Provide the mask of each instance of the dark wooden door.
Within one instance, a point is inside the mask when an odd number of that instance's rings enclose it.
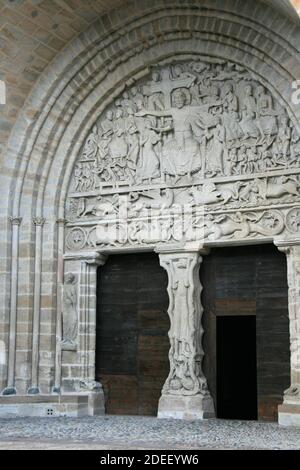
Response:
[[[288,315],[288,299],[286,257],[273,245],[261,245],[251,246],[213,249],[210,255],[204,257],[200,275],[203,286],[202,301],[204,307],[203,324],[205,331],[203,341],[205,356],[203,365],[215,403],[217,403],[217,380],[216,324],[218,316],[239,316],[256,315],[257,386],[258,420],[277,420],[277,407],[282,401],[283,392],[290,384],[289,320]],[[236,360],[234,365],[237,376],[241,367]],[[240,352],[237,349],[236,354],[237,359]],[[239,391],[243,396],[243,390]]]
[[[167,377],[169,370],[168,354],[169,350],[169,340],[167,334],[169,329],[167,283],[167,274],[159,264],[158,254],[150,253],[142,254],[118,255],[111,256],[103,267],[99,268],[98,275],[98,294],[96,352],[96,378],[103,384],[106,401],[106,413],[114,414],[156,415],[158,402],[163,384]]]

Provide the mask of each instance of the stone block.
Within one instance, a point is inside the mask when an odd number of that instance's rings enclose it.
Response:
[[[280,426],[289,427],[300,427],[300,402],[299,404],[295,404],[291,405],[287,404],[280,405],[278,408],[278,422]]]
[[[205,397],[201,395],[191,396],[162,395],[159,401],[158,412],[158,418],[169,418],[190,420],[205,419],[212,418],[215,416],[213,400],[210,396]]]

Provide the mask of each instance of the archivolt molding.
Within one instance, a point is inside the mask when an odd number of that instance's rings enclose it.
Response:
[[[68,89],[72,88],[73,92],[67,93],[70,101],[77,93],[74,83],[78,81],[78,77],[83,74],[83,68],[90,68],[91,64],[87,64],[86,55],[93,61],[96,67],[100,65],[96,58],[96,53],[100,54],[111,61],[112,57],[108,57],[107,50],[110,56],[121,51],[120,45],[115,42],[109,44],[108,40],[118,36],[124,43],[124,48],[127,49],[127,54],[119,54],[119,57],[122,56],[122,61],[128,60],[128,55],[132,54],[132,43],[127,42],[122,34],[123,30],[126,35],[134,36],[133,27],[135,27],[136,45],[140,49],[149,47],[155,37],[161,41],[167,41],[169,35],[169,40],[174,39],[174,33],[184,38],[182,30],[189,31],[188,35],[197,34],[192,29],[194,23],[195,29],[200,27],[200,29],[206,27],[211,31],[213,22],[209,21],[203,21],[203,18],[208,18],[209,14],[215,17],[221,16],[222,21],[216,17],[215,26],[216,31],[212,31],[213,36],[218,33],[217,42],[226,42],[226,36],[221,37],[219,30],[227,29],[224,25],[224,17],[228,16],[231,22],[231,27],[234,22],[251,27],[252,31],[256,28],[256,32],[261,34],[264,30],[263,27],[256,22],[247,20],[240,15],[235,15],[233,20],[233,13],[222,12],[207,10],[192,10],[192,16],[188,17],[189,11],[195,2],[189,2],[183,9],[181,1],[181,7],[176,9],[174,4],[171,8],[165,9],[169,19],[165,28],[170,30],[166,35],[162,30],[164,25],[163,12],[159,10],[159,18],[157,12],[153,12],[154,8],[142,11],[144,14],[137,20],[137,14],[134,21],[131,20],[121,26],[118,22],[116,26],[111,26],[106,33],[99,36],[99,32],[98,28],[101,21],[96,24],[87,34],[82,36],[82,42],[76,41],[71,49],[68,52],[69,57],[72,50],[72,56],[73,61],[81,58],[85,54],[84,60],[79,61],[82,68],[78,67],[76,71],[69,72],[69,65],[60,75],[60,79],[64,74],[63,87],[68,82]],[[47,107],[46,103],[51,103],[51,106],[54,112],[54,105],[60,107],[66,114],[66,102],[63,101],[63,93],[65,94],[67,90],[59,86],[51,96],[52,89],[57,86],[57,74],[52,86],[49,89],[49,93],[44,94],[44,98],[41,102],[46,105],[46,109],[40,117],[41,124],[45,115],[49,110],[49,104]],[[278,66],[281,68],[282,59],[284,55],[291,57],[296,51],[281,38],[277,34],[274,44],[276,43],[276,48],[282,48],[276,51],[270,42],[270,31],[268,31],[267,49],[274,52],[274,57],[279,57]],[[33,102],[28,104],[24,111],[23,116],[30,116],[30,110],[34,109],[38,109],[42,106]],[[33,136],[38,132],[39,125],[38,123],[34,126],[30,125],[32,132],[28,147],[32,145],[33,141],[37,143],[37,139]],[[82,43],[86,41],[89,36],[88,43],[85,51],[75,55],[74,49],[79,46],[82,50]],[[52,75],[50,69],[48,73],[44,77],[41,81],[39,89],[43,88],[46,81]],[[263,51],[263,46],[257,47],[257,54],[261,56],[264,54],[264,61],[268,60],[267,56]],[[26,155],[31,152],[28,148],[27,152],[22,152],[22,158],[25,167]],[[89,88],[88,83],[80,83],[80,86],[88,90]],[[16,195],[15,202],[20,198],[20,186],[18,191],[16,191]],[[43,142],[47,149],[47,154],[50,155],[48,142]],[[207,40],[207,33],[203,32],[202,38]],[[181,15],[182,21],[177,20],[175,15]],[[159,26],[156,28],[152,26],[155,21]],[[15,204],[15,211],[19,210],[17,202]],[[172,32],[172,15],[174,15],[173,28]],[[22,185],[22,176],[19,180],[19,185]],[[141,11],[141,6],[140,4],[137,11]],[[228,43],[233,41],[227,37]],[[26,139],[28,141],[29,136],[27,132]],[[284,79],[289,80],[287,74]],[[44,173],[48,173],[46,166]],[[59,105],[56,101],[59,96]],[[74,73],[76,73],[76,79],[74,79]],[[245,41],[246,37],[240,39]],[[51,138],[53,141],[53,134],[51,134]],[[146,20],[148,23],[143,26]],[[74,108],[69,113],[74,112]],[[106,50],[102,49],[105,45]],[[157,5],[156,10],[160,7]],[[282,49],[283,45],[286,50]],[[199,16],[195,15],[199,12]],[[272,33],[273,39],[275,35]],[[207,41],[205,46],[208,46]],[[51,120],[50,115],[48,120]],[[38,150],[41,154],[41,149]],[[254,49],[252,48],[251,54]],[[181,29],[181,32],[177,31]],[[250,37],[250,31],[248,31]],[[103,32],[103,23],[102,30]],[[74,99],[73,104],[74,107]]]

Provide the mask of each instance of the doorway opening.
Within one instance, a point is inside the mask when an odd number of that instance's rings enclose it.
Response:
[[[158,254],[153,253],[144,253],[140,254],[123,254],[110,256],[105,265],[98,270],[96,338],[96,379],[102,383],[105,396],[106,414],[133,415],[156,415],[162,388],[169,371],[169,342],[168,333],[170,325],[168,314],[167,273],[159,264]]]
[[[278,405],[282,403],[284,390],[290,386],[290,351],[287,274],[286,257],[274,245],[267,245],[213,248],[209,255],[204,257],[201,265],[200,278],[203,288],[201,301],[204,309],[202,320],[204,331],[203,341],[204,355],[203,368],[214,402],[218,417],[254,419],[256,415],[254,411],[255,397],[257,401],[257,420],[262,421],[278,421]],[[232,402],[226,405],[222,397],[222,385],[230,393]],[[254,348],[256,348],[256,378],[257,386],[255,391],[254,364]]]
[[[256,354],[256,316],[217,316],[217,403],[216,410],[218,418],[229,419],[234,419],[257,420],[257,377]]]

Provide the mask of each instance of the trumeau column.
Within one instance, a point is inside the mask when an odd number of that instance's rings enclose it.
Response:
[[[284,252],[287,257],[289,300],[290,341],[290,348],[291,354],[290,358],[291,364],[291,385],[284,393],[283,405],[279,405],[279,424],[289,426],[300,425],[300,238],[292,240],[277,240],[275,243],[280,251]]]
[[[22,219],[19,217],[11,217],[10,219],[12,226],[12,258],[11,269],[10,310],[9,342],[8,363],[8,372],[7,387],[3,390],[3,395],[12,395],[16,394],[15,383],[15,371],[16,349],[16,335],[17,313],[18,278],[18,269],[19,247],[19,229]]]
[[[170,363],[170,373],[164,385],[159,403],[158,412],[158,418],[201,419],[214,417],[214,404],[208,389],[207,382],[202,370],[202,361],[204,354],[202,343],[203,328],[201,322],[203,310],[200,297],[202,288],[199,276],[199,270],[202,259],[201,254],[208,254],[205,250],[189,251],[163,248],[158,250],[161,266],[168,272],[169,315],[171,324],[169,333],[170,343],[169,359]]]

